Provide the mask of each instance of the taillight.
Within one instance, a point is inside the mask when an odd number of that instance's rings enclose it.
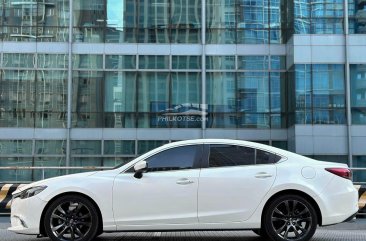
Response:
[[[326,171],[327,169],[327,171],[343,178],[351,180],[352,178],[352,171],[350,169],[346,168],[325,168]]]

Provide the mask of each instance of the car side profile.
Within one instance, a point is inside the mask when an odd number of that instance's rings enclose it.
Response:
[[[46,236],[55,241],[84,241],[91,240],[104,232],[131,231],[215,230],[251,230],[260,235],[275,241],[286,241],[290,240],[303,241],[310,240],[318,226],[337,224],[353,218],[358,210],[358,194],[351,181],[351,172],[345,164],[318,161],[266,145],[238,140],[208,139],[200,139],[170,143],[155,149],[122,166],[110,170],[69,175],[44,180],[27,185],[13,193],[10,230],[17,233]]]

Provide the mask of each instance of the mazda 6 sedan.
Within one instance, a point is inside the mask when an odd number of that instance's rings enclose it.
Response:
[[[318,161],[266,145],[236,140],[203,139],[170,143],[153,150],[124,165],[111,170],[70,175],[48,179],[25,186],[13,193],[13,199],[11,209],[11,226],[9,230],[19,233],[46,236],[55,241],[84,241],[91,240],[104,232],[131,231],[215,230],[252,230],[259,235],[275,241],[301,241],[310,240],[318,226],[335,224],[351,219],[358,210],[358,194],[351,181],[351,172],[345,164]]]

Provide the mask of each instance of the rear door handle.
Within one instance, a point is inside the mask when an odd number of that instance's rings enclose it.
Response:
[[[190,180],[187,178],[183,178],[176,181],[176,183],[180,185],[187,185],[192,184],[195,182],[191,180]]]
[[[274,175],[264,172],[260,172],[256,174],[255,177],[258,178],[263,179],[272,177]]]

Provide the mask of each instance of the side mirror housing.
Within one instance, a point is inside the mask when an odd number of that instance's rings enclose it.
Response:
[[[134,165],[134,168],[135,172],[134,177],[138,179],[142,178],[144,172],[146,172],[148,168],[147,162],[145,161],[142,161],[138,162],[138,163]]]

